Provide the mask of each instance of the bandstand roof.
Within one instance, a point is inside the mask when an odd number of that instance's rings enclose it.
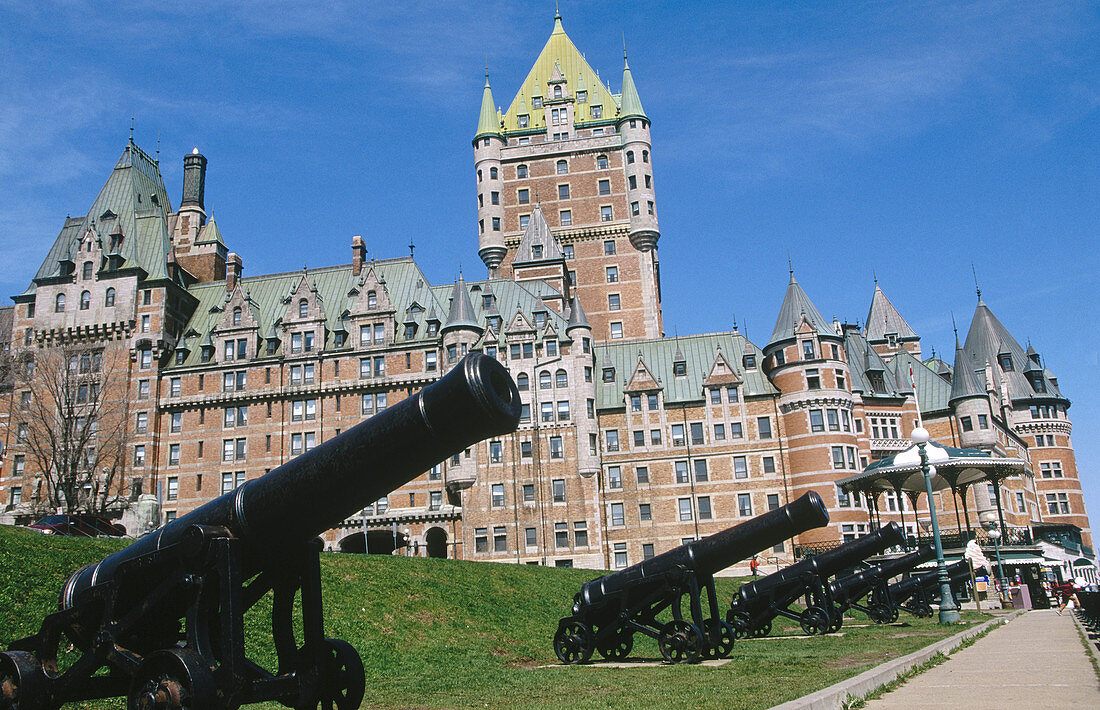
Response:
[[[926,446],[927,458],[932,470],[932,487],[934,491],[971,484],[983,480],[998,480],[1024,473],[1028,470],[1026,461],[1018,458],[993,457],[989,452],[975,449],[965,449],[945,446],[931,441]],[[898,489],[917,493],[926,491],[918,446],[915,444],[895,455],[873,462],[863,472],[838,481],[837,484],[847,490],[891,490]]]

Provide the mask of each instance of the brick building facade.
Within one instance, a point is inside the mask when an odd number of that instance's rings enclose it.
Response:
[[[905,447],[919,414],[936,441],[1026,459],[1032,474],[1005,482],[999,494],[1010,526],[1077,525],[1087,546],[1091,539],[1070,437],[1069,403],[1035,349],[1022,349],[981,300],[953,363],[922,358],[919,339],[876,284],[865,327],[826,321],[791,273],[770,341],[759,347],[737,331],[668,338],[663,335],[651,129],[628,66],[624,68],[621,94],[611,94],[566,35],[558,18],[549,40],[506,111],[498,111],[487,79],[473,147],[480,255],[489,271],[486,279],[431,285],[411,257],[367,261],[364,238],[353,237],[350,264],[250,277],[204,209],[205,156],[186,155],[182,203],[173,211],[156,162],[130,141],[87,215],[68,219],[31,283],[9,312],[12,351],[21,367],[58,345],[120,356],[130,420],[124,476],[112,482],[119,497],[111,506],[135,535],[243,484],[432,382],[470,349],[492,354],[508,366],[524,398],[523,419],[516,433],[481,443],[425,473],[325,535],[333,550],[391,552],[396,545],[414,554],[596,568],[623,566],[724,528],[816,489],[830,509],[830,526],[802,535],[801,544],[851,538],[869,528],[868,502],[838,488],[834,483]],[[44,509],[47,497],[22,433],[34,379],[15,379],[3,397],[0,520],[23,523]],[[935,495],[943,527],[991,507],[990,492],[983,486],[969,490],[964,504],[948,492]],[[902,519],[916,533],[925,505],[884,492],[875,501],[883,519]],[[767,553],[779,563],[793,558],[788,542]]]

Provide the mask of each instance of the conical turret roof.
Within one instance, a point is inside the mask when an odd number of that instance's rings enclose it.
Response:
[[[517,248],[514,263],[555,260],[563,258],[563,253],[559,243],[551,231],[541,209],[541,205],[536,204],[520,242]]]
[[[828,322],[821,314],[798,283],[792,271],[786,293],[780,309],[776,324],[770,339],[768,345],[795,337],[795,333],[804,318],[808,320],[819,334],[832,337],[837,336],[830,327]]]
[[[629,118],[642,118],[647,119],[634,83],[628,62],[624,59],[624,68],[621,99],[621,105],[619,113],[619,119],[622,120]]]
[[[501,136],[500,118],[492,94],[487,73],[483,92],[483,96],[477,130],[475,134],[474,140],[488,136]]]
[[[570,309],[568,321],[565,331],[567,334],[571,329],[580,328],[592,329],[581,306],[579,298],[574,296],[570,302]]]
[[[917,335],[901,315],[876,282],[875,288],[866,322],[866,339],[873,343],[886,340],[886,334],[895,334],[900,340],[917,339]]]
[[[441,332],[462,328],[482,331],[477,321],[473,306],[464,280],[460,272],[452,290],[449,312],[447,319],[442,328]]]
[[[959,400],[975,397],[986,397],[985,389],[980,382],[974,367],[971,361],[961,345],[956,341],[956,349],[950,398],[948,403],[953,403]]]
[[[1008,395],[1011,401],[1018,402],[1037,398],[1049,401],[1053,398],[1064,399],[1055,381],[1044,371],[1045,382],[1034,383],[1025,375],[1027,363],[1030,357],[983,301],[979,300],[963,347],[971,362],[985,362],[996,363],[1007,383]],[[1006,366],[1010,359],[1011,369]]]

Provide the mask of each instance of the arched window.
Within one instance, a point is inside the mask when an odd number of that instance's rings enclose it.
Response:
[[[564,369],[559,369],[556,373],[556,386],[560,388],[564,388],[568,386],[568,375]]]
[[[627,151],[626,155],[628,164],[633,164],[635,161],[634,152],[632,151]]]
[[[642,153],[642,159],[644,163],[648,163],[649,161],[649,154],[648,150],[643,150]]]
[[[521,164],[517,166],[517,178],[528,178],[528,166],[525,164]]]
[[[596,160],[598,169],[607,169],[609,166],[608,156],[604,155],[599,155]]]
[[[303,298],[299,300],[298,309],[298,314],[300,318],[304,318],[308,317],[308,304],[307,299]]]
[[[494,167],[490,167],[490,179],[494,179],[494,180],[498,178],[498,168]]]
[[[55,312],[65,312],[65,302],[66,301],[64,293],[58,293],[55,299]]]
[[[550,389],[552,385],[552,379],[550,373],[547,371],[542,371],[539,376],[539,381],[540,389]]]
[[[115,304],[115,297],[116,293],[114,288],[113,287],[106,289],[105,300],[105,307],[113,307]]]
[[[82,278],[85,280],[91,279],[93,276],[93,264],[90,260],[83,263],[82,270]]]
[[[482,172],[483,171],[479,169],[478,168],[477,173],[478,182],[481,182],[483,177]]]
[[[516,378],[517,389],[521,391],[527,391],[529,388],[529,378],[527,374],[523,373],[519,373]]]
[[[556,162],[556,174],[568,174],[568,164],[566,160],[562,159]]]
[[[238,307],[234,307],[232,314],[232,324],[235,326],[239,326],[241,323],[242,308]]]
[[[562,89],[561,85],[556,85],[554,88],[554,98],[562,98]]]
[[[81,293],[79,305],[79,310],[88,310],[90,306],[90,292],[86,290]]]
[[[372,290],[367,292],[367,307],[372,310],[377,308],[377,295],[376,291]]]

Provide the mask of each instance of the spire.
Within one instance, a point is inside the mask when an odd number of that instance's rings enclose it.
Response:
[[[487,136],[501,136],[500,120],[492,94],[490,86],[488,72],[486,71],[482,102],[477,129],[474,140]]]
[[[630,118],[640,118],[647,119],[646,115],[636,89],[628,63],[625,58],[625,49],[624,51],[624,67],[622,87],[622,95],[619,116],[619,121]]]
[[[563,253],[559,243],[552,233],[539,204],[536,204],[520,242],[516,249],[514,263],[535,262],[562,259]]]
[[[821,314],[795,279],[792,269],[788,286],[777,320],[776,324],[768,344],[770,345],[777,342],[793,338],[796,330],[804,318],[808,319],[820,335],[835,337],[835,334],[829,326],[827,321]]]
[[[567,333],[575,328],[579,328],[592,329],[585,315],[578,298],[574,296],[570,303],[570,309],[568,321],[565,331]]]
[[[874,291],[866,323],[866,339],[871,343],[885,341],[887,334],[894,334],[901,340],[917,339],[918,337],[879,286],[876,278]]]
[[[473,306],[464,280],[460,272],[452,290],[449,312],[447,319],[441,330],[441,334],[454,329],[463,329],[482,330],[477,322]]]
[[[949,405],[959,400],[976,397],[982,397],[986,396],[985,389],[980,382],[973,366],[965,351],[956,338],[956,348]]]

